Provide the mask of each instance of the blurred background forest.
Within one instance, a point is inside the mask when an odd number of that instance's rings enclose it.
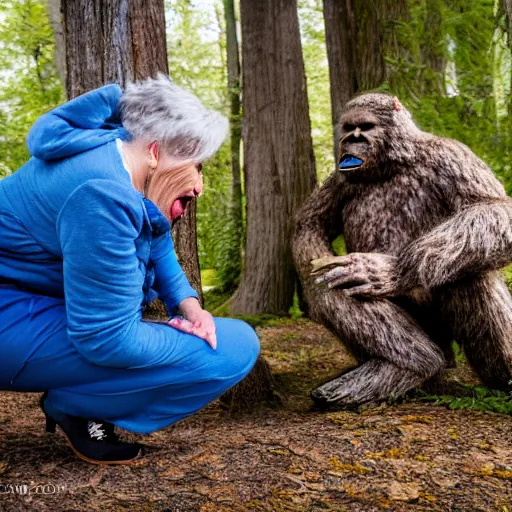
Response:
[[[504,184],[508,193],[512,192],[512,171],[510,158],[512,139],[511,53],[510,24],[506,0],[386,0],[364,3],[347,1],[343,9],[328,0],[298,0],[297,8],[306,80],[314,158],[313,166],[319,183],[334,169],[333,125],[339,105],[355,93],[369,89],[385,91],[395,95],[410,109],[417,124],[426,131],[458,139],[467,145],[491,167]],[[26,133],[37,117],[66,99],[65,87],[55,58],[55,40],[47,4],[44,0],[5,0],[0,6],[0,172],[2,177],[16,171],[29,157],[25,144]],[[242,134],[247,135],[249,122],[235,105],[243,99],[244,87],[236,76],[228,78],[228,47],[226,34],[234,35],[244,43],[244,27],[240,25],[238,2],[215,0],[166,0],[165,5],[167,48],[170,75],[179,84],[193,91],[208,106],[224,112],[236,127],[241,118]],[[197,205],[197,241],[203,288],[210,291],[214,286],[220,302],[237,289],[243,266],[247,216],[258,214],[245,209],[247,175],[242,174],[238,199],[233,185],[232,159],[239,159],[228,139],[213,159],[205,164],[205,193]],[[340,34],[347,38],[350,56],[343,68],[333,63],[336,50],[333,37]],[[277,305],[268,302],[256,309],[237,307],[238,312],[253,314],[282,312],[290,301],[289,297]],[[233,216],[233,198],[240,203],[240,216]],[[231,28],[226,9],[233,9],[235,24]],[[336,84],[336,72],[346,82]],[[292,159],[285,164],[292,167],[297,163]],[[259,264],[248,260],[245,267]],[[244,52],[237,51],[237,56],[243,60]],[[332,49],[328,60],[329,38]],[[282,208],[277,197],[275,208]],[[249,15],[249,0],[245,7]]]

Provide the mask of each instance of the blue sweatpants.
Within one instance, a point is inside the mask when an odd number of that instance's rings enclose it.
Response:
[[[218,344],[216,351],[212,350],[203,339],[180,332],[166,325],[154,326],[160,329],[169,329],[172,334],[169,349],[169,357],[164,365],[140,369],[121,369],[95,365],[80,355],[67,336],[65,306],[63,299],[37,295],[12,287],[0,286],[0,389],[4,390],[38,392],[48,390],[48,406],[69,415],[109,421],[125,429],[139,433],[152,433],[194,413],[244,378],[254,365],[259,352],[259,341],[253,329],[241,320],[215,318]]]

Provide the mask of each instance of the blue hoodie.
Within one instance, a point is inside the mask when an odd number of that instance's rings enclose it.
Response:
[[[144,303],[158,294],[171,312],[185,297],[198,297],[178,264],[169,230],[169,223],[154,204],[147,200],[134,188],[124,167],[115,142],[116,137],[126,140],[130,137],[120,123],[117,106],[122,90],[116,85],[108,85],[70,101],[39,118],[28,135],[27,142],[32,158],[14,174],[0,181],[0,281],[12,282],[36,294],[65,298],[68,335],[80,353],[95,364],[120,368],[145,367],[165,363],[174,329],[166,329],[141,321]]]

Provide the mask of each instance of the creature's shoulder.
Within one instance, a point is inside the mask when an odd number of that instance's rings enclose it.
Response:
[[[457,140],[446,137],[437,136],[432,134],[426,134],[422,140],[423,152],[421,153],[428,154],[430,159],[433,164],[437,165],[445,163],[451,166],[462,168],[468,165],[475,165],[481,168],[490,169],[468,146]]]
[[[504,191],[503,187],[488,165],[475,154],[468,146],[457,140],[432,135],[425,138],[422,150],[426,165],[431,173],[440,184],[444,183],[463,195],[474,195],[504,196]]]

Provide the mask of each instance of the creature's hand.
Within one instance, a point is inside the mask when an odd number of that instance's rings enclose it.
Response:
[[[216,331],[216,327],[212,315],[201,307],[198,301],[193,299],[186,299],[180,303],[180,308],[186,319],[178,318],[172,318],[167,324],[186,333],[191,334],[203,339],[215,350],[217,346]]]
[[[381,298],[395,295],[399,295],[396,267],[397,257],[378,253],[352,253],[345,256],[337,257],[327,257],[311,261],[313,268],[311,274],[317,277],[314,283],[325,284],[330,288],[339,287],[344,288],[344,292],[350,296],[354,295],[372,298]]]

